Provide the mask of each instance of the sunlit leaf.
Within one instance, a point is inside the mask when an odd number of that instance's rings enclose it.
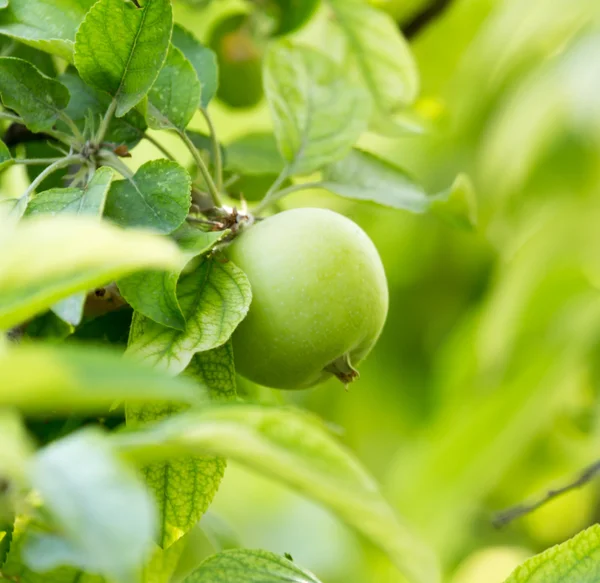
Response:
[[[266,56],[265,67],[265,89],[273,120],[275,133],[280,151],[290,168],[290,174],[308,174],[344,156],[366,128],[369,112],[369,104],[363,89],[346,78],[340,67],[322,54],[311,49],[280,42],[272,45]]]
[[[207,456],[191,456],[183,458],[151,464],[142,469],[147,482],[158,504],[160,529],[159,544],[164,548],[168,548],[193,528],[208,508],[217,491],[226,467],[226,460],[221,457]],[[200,388],[207,389],[212,400],[229,400],[235,397],[236,391],[235,370],[233,364],[233,352],[230,342],[221,347],[195,355],[185,372],[185,376],[195,381]],[[182,410],[182,407],[153,405],[127,405],[127,426],[163,419]]]
[[[200,567],[185,579],[183,583],[225,583],[231,581],[242,580],[248,583],[285,583],[291,581],[295,583],[321,583],[313,574],[298,567],[288,559],[267,551],[244,549],[235,549],[216,554],[205,560]]]
[[[131,434],[114,436],[115,443],[126,454],[139,463],[191,454],[216,454],[235,460],[293,487],[336,512],[339,516],[386,551],[409,581],[416,583],[434,583],[440,581],[435,558],[399,520],[380,494],[375,483],[350,454],[335,442],[316,419],[304,413],[289,409],[276,409],[247,404],[239,404],[207,408],[200,411],[187,413]]]
[[[542,553],[528,560],[514,571],[505,583],[563,583],[567,581],[577,581],[577,583],[596,583],[600,576],[600,525],[593,525],[573,538]]]
[[[431,197],[430,208],[431,212],[443,219],[456,226],[467,229],[473,229],[477,224],[477,204],[474,186],[468,176],[464,174],[459,174],[449,189]]]
[[[354,149],[346,157],[325,168],[323,175],[323,187],[332,192],[351,199],[366,200],[394,208],[406,210],[417,213],[423,213],[428,210],[430,203],[426,193],[420,185],[402,169],[370,153]]]
[[[368,90],[374,105],[373,127],[383,133],[394,133],[394,124],[389,117],[413,102],[417,95],[419,87],[418,70],[408,44],[402,36],[396,22],[387,14],[370,6],[363,0],[327,0],[334,16],[332,20],[345,37],[347,52],[351,57],[364,85]]]
[[[23,119],[28,128],[35,132],[39,132],[51,128],[69,101],[69,93],[66,87],[59,82],[44,75],[32,65],[26,61],[12,57],[0,57],[0,92],[4,105],[16,111]]]
[[[251,292],[250,285],[244,273],[231,262],[221,263],[217,258],[204,259],[196,269],[180,278],[177,290],[179,303],[187,322],[185,331],[179,331],[162,326],[136,312],[132,324],[128,353],[147,362],[158,366],[175,374],[182,372],[190,363],[194,354],[213,349],[225,343],[246,315],[251,301]]]
[[[0,407],[12,407],[31,413],[72,412],[76,411],[105,413],[117,401],[126,399],[131,402],[153,402],[171,400],[178,402],[195,402],[199,390],[192,382],[158,373],[148,367],[122,359],[120,354],[105,349],[43,344],[45,345],[24,345],[12,348],[0,357]]]
[[[83,80],[91,86],[111,94],[117,100],[116,115],[120,118],[141,101],[149,91],[157,77],[166,58],[173,24],[171,4],[169,0],[146,0],[141,8],[137,8],[134,3],[121,0],[99,0],[87,14],[77,32],[75,46],[75,64]]]
[[[123,227],[146,227],[165,234],[171,233],[181,225],[187,216],[190,206],[191,179],[187,171],[177,163],[169,160],[152,160],[142,165],[131,179],[126,179],[113,182],[106,203],[105,216]]]
[[[10,0],[8,8],[0,12],[0,33],[16,39],[40,50],[60,56],[67,60],[72,62],[75,34],[86,13],[94,5],[95,0]]]
[[[37,217],[22,221],[11,235],[10,243],[0,239],[0,246],[10,244],[11,253],[0,252],[0,328],[9,328],[46,309],[59,300],[76,292],[88,290],[140,269],[177,267],[180,263],[181,256],[175,245],[169,241],[149,234],[131,230],[125,231],[88,217]]]
[[[60,530],[60,534],[36,534],[30,537],[24,550],[24,561],[35,570],[44,571],[65,565],[71,565],[93,573],[103,574],[116,583],[130,583],[141,581],[140,565],[145,561],[152,544],[156,525],[156,514],[152,500],[140,480],[116,457],[104,436],[96,430],[84,430],[45,447],[34,457],[30,474],[33,487],[38,491],[51,518]]]

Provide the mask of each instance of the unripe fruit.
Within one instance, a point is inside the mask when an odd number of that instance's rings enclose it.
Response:
[[[219,84],[217,92],[218,97],[229,106],[236,108],[245,108],[254,106],[260,102],[263,96],[262,77],[262,51],[252,35],[248,25],[248,18],[245,14],[230,17],[219,23],[213,31],[208,45],[216,52],[219,69]]]
[[[288,389],[308,388],[334,375],[347,384],[357,376],[354,366],[364,359],[379,337],[386,318],[388,306],[388,290],[383,266],[375,246],[363,230],[351,220],[332,211],[320,209],[297,209],[283,212],[250,227],[229,247],[228,254],[233,262],[246,272],[252,286],[253,298],[248,315],[235,332],[233,338],[236,367],[241,375],[256,383],[275,388]]]

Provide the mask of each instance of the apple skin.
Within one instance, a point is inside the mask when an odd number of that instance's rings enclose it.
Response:
[[[330,210],[306,208],[285,211],[247,228],[227,250],[228,257],[246,273],[252,286],[253,298],[248,315],[232,336],[237,372],[257,384],[280,389],[306,389],[329,378],[334,374],[347,385],[357,374],[353,367],[365,358],[377,340],[385,323],[388,307],[388,288],[383,265],[374,244],[363,230],[351,220]]]

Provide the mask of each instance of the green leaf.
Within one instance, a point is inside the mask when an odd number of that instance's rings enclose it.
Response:
[[[75,34],[86,13],[94,5],[95,0],[10,0],[8,8],[0,12],[0,33],[16,39],[37,49],[60,56],[68,61],[72,61]]]
[[[354,149],[343,159],[325,168],[323,172],[323,188],[347,198],[359,200],[366,200],[394,208],[406,210],[416,213],[423,213],[428,210],[430,203],[429,199],[422,187],[403,170],[369,153]]]
[[[116,583],[131,583],[140,580],[140,566],[144,563],[151,548],[156,524],[156,513],[152,500],[142,483],[116,456],[106,438],[97,430],[87,429],[55,442],[41,450],[33,461],[31,471],[31,484],[39,493],[61,535],[39,534],[29,539],[24,551],[25,562],[35,570],[44,571],[63,565],[70,565],[105,576]]]
[[[75,43],[75,64],[83,80],[92,87],[109,93],[117,100],[116,113],[118,118],[124,115],[144,98],[154,83],[166,59],[173,23],[171,4],[169,0],[146,0],[141,8],[137,8],[134,3],[121,0],[99,0],[88,13],[78,30]]]
[[[178,228],[186,218],[191,204],[191,179],[187,171],[177,163],[169,160],[154,160],[143,164],[132,178],[113,182],[107,198],[105,216],[121,226],[129,227],[136,226],[149,228],[161,233],[167,234]]]
[[[231,581],[243,581],[247,583],[286,583],[292,581],[296,583],[321,583],[313,574],[298,567],[290,560],[270,552],[260,550],[234,549],[219,553],[208,558],[202,563],[198,569],[185,579],[183,583],[227,583]]]
[[[391,115],[400,111],[415,100],[419,89],[418,70],[408,44],[400,33],[397,23],[387,14],[370,6],[363,0],[327,0],[334,15],[332,21],[342,33],[346,42],[346,50],[353,60],[355,67],[370,95],[374,106],[374,128],[384,133],[390,132],[394,126]]]
[[[201,85],[201,97],[200,106],[206,108],[216,93],[218,85],[218,69],[216,56],[214,52],[200,43],[193,34],[178,24],[175,24],[173,29],[172,42],[183,54],[193,66],[196,72]]]
[[[186,413],[131,434],[114,435],[113,439],[123,452],[140,464],[181,455],[213,454],[235,460],[291,486],[335,511],[340,517],[388,553],[408,580],[415,583],[438,583],[440,579],[435,557],[398,518],[383,498],[373,480],[350,454],[333,440],[320,421],[308,414],[292,409],[279,409],[250,404],[229,404]]]
[[[69,93],[66,87],[59,82],[44,75],[28,62],[23,60],[11,57],[0,57],[0,93],[5,106],[17,112],[23,119],[26,126],[33,132],[41,132],[52,127],[69,101]]]
[[[57,188],[41,192],[31,199],[27,208],[26,216],[44,214],[50,214],[54,215],[63,213],[94,216],[100,218],[103,211],[107,195],[113,176],[112,169],[103,166],[97,170],[91,180],[85,188]]]
[[[569,581],[580,583],[597,583],[600,579],[600,525],[595,524],[566,542],[551,548],[527,561],[515,570],[505,583],[565,583]]]
[[[13,160],[9,150],[5,143],[0,140],[0,172],[13,164]]]
[[[70,68],[60,77],[60,81],[67,87],[71,95],[71,99],[65,112],[77,125],[83,131],[90,118],[94,120],[96,128],[99,124],[101,118],[109,107],[112,98],[106,93],[95,89],[84,83],[77,73],[74,68]],[[110,123],[105,138],[105,142],[117,144],[126,144],[131,149],[139,142],[147,129],[147,125],[144,116],[134,108],[121,118],[113,118]]]
[[[296,47],[286,43],[280,42],[272,45],[265,58],[265,89],[273,119],[275,135],[281,152],[290,167],[289,174],[308,174],[344,156],[366,128],[369,115],[369,104],[363,89],[343,76],[341,68],[324,55],[306,47]]]
[[[177,267],[181,261],[181,255],[175,246],[169,241],[147,233],[123,230],[87,217],[58,216],[54,217],[37,217],[22,221],[10,236],[10,253],[0,253],[0,328],[8,329],[43,311],[59,300],[76,292],[88,290],[140,269]],[[0,247],[8,243],[0,238]]]
[[[251,301],[251,292],[250,285],[244,273],[231,262],[223,263],[213,257],[203,260],[195,270],[181,277],[178,284],[177,293],[180,306],[187,322],[186,330],[182,332],[165,327],[137,313],[133,317],[128,353],[149,363],[160,366],[173,374],[179,374],[187,367],[196,353],[207,351],[222,345],[227,341],[237,326],[246,315]]]
[[[125,299],[137,312],[164,326],[183,331],[186,326],[186,321],[179,305],[176,290],[181,271],[184,266],[183,262],[179,269],[168,271],[143,271],[119,280],[118,285],[120,292]],[[228,232],[204,232],[185,223],[172,235],[184,252],[185,262],[212,249]]]
[[[234,400],[236,396],[236,377],[232,344],[228,341],[220,347],[204,352],[195,355],[186,369],[183,376],[192,379],[201,386],[207,387],[212,400],[219,401],[225,401]]]
[[[176,291],[180,270],[167,271],[169,272],[151,271],[144,271],[122,278],[118,283],[119,290],[124,299],[138,312],[156,322],[166,327],[181,331],[185,330],[186,322],[178,302]]]
[[[46,414],[79,412],[106,413],[117,399],[132,402],[162,402],[169,400],[188,403],[197,401],[198,388],[196,384],[185,379],[170,377],[145,366],[123,359],[120,353],[105,349],[73,345],[26,344],[12,348],[0,357],[0,406],[16,408],[27,413],[42,413]]]
[[[147,482],[154,495],[158,505],[160,530],[159,543],[165,549],[169,547],[193,528],[208,508],[217,491],[225,470],[226,462],[224,458],[211,456],[189,456],[183,458],[152,464],[144,468],[143,472]],[[233,365],[233,352],[230,342],[221,347],[195,355],[185,372],[185,376],[194,380],[197,386],[208,388],[212,400],[227,400],[235,398],[236,390],[235,369]],[[126,409],[128,426],[162,419],[182,410],[182,407],[151,405],[134,406],[128,405]]]
[[[149,93],[148,122],[152,129],[164,129],[177,128],[184,131],[198,107],[201,93],[201,86],[194,68],[179,49],[171,44],[166,61]]]
[[[431,212],[455,226],[465,229],[474,229],[477,224],[477,201],[474,187],[469,177],[465,174],[459,174],[449,189],[431,197]]]
[[[278,175],[283,171],[285,163],[277,147],[277,143],[272,133],[254,133],[243,136],[227,146],[227,169],[232,172],[250,176],[270,174],[271,175]]]
[[[56,188],[37,194],[30,202],[27,208],[26,216],[41,214],[49,214],[54,215],[63,213],[94,216],[100,219],[105,203],[106,198],[113,174],[111,169],[105,167],[97,170],[92,178],[85,188]],[[81,321],[85,299],[85,292],[80,292],[57,303],[52,309],[64,321],[76,327]]]

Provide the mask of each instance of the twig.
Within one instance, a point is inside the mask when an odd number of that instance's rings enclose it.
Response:
[[[207,186],[213,202],[216,207],[221,207],[222,205],[220,194],[211,176],[205,163],[197,149],[185,131],[177,128],[177,133],[184,142],[193,156],[197,166],[201,173]]]
[[[269,206],[287,195],[298,191],[316,188],[323,188],[323,183],[319,182],[306,182],[304,183],[295,184],[283,189],[274,191],[264,197],[264,198],[254,210],[255,215],[263,211]]]
[[[113,98],[103,118],[99,127],[98,133],[96,137],[96,143],[100,144],[103,142],[109,126],[112,119],[116,110],[117,102],[115,98]]]
[[[561,487],[550,490],[536,501],[528,504],[522,504],[514,506],[496,514],[492,521],[495,527],[500,528],[517,519],[538,509],[555,498],[586,485],[600,474],[600,460],[584,469],[577,478]]]
[[[405,38],[410,39],[415,37],[433,21],[443,14],[443,13],[451,4],[453,0],[434,0],[429,4],[427,5],[419,12],[407,22],[400,25]]]
[[[161,153],[165,155],[168,159],[175,160],[175,157],[157,140],[153,137],[146,133],[142,136],[145,139],[156,147]]]
[[[80,155],[71,155],[60,159],[49,166],[40,173],[31,183],[27,189],[20,198],[24,198],[27,200],[29,197],[42,182],[55,171],[77,162],[83,162],[86,160]]]
[[[214,125],[206,109],[203,106],[200,110],[205,119],[208,127],[211,139],[214,165],[214,171],[216,186],[220,193],[223,189],[223,164],[221,150]]]

